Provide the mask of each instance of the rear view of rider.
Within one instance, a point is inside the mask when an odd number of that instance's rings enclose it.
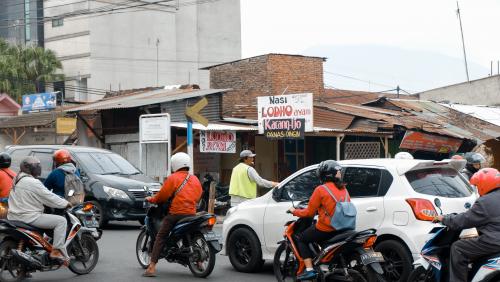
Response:
[[[179,220],[189,216],[195,215],[197,204],[201,197],[202,193],[202,189],[201,184],[197,177],[189,174],[190,160],[189,155],[181,152],[173,155],[171,159],[171,166],[174,173],[167,178],[158,194],[152,197],[147,197],[146,201],[157,204],[162,204],[171,199],[171,204],[167,214],[163,219],[159,230],[155,239],[151,255],[151,262],[143,275],[146,277],[155,277],[156,265],[165,244],[165,240],[168,236],[171,230]]]
[[[294,216],[301,217],[313,217],[318,213],[318,219],[316,225],[311,226],[296,236],[299,252],[303,259],[306,269],[302,274],[297,277],[298,280],[310,280],[315,278],[319,274],[314,270],[312,261],[313,255],[309,247],[310,242],[321,242],[329,239],[343,231],[336,231],[331,224],[331,218],[335,215],[337,202],[335,199],[342,202],[350,202],[350,198],[348,193],[341,181],[341,170],[342,168],[338,162],[331,160],[321,162],[317,169],[317,175],[324,184],[316,187],[311,197],[307,209],[298,209],[292,208],[289,210]]]
[[[49,190],[63,198],[65,197],[65,180],[67,174],[71,174],[75,175],[79,177],[80,175],[72,161],[71,155],[66,149],[61,149],[54,152],[53,157],[54,162],[56,167],[49,175],[45,181],[44,184]]]
[[[69,202],[53,193],[49,191],[37,177],[39,177],[42,169],[39,160],[34,157],[27,157],[20,163],[20,172],[14,180],[14,186],[11,191],[8,202],[9,208],[7,218],[10,220],[15,220],[23,222],[42,229],[54,229],[53,244],[53,249],[49,256],[52,258],[66,260],[64,249],[67,222],[64,217],[50,214],[44,214],[44,206],[62,209],[71,206]]]
[[[480,258],[500,252],[500,211],[498,207],[500,201],[500,172],[492,168],[484,168],[475,173],[470,180],[470,184],[477,186],[480,197],[468,211],[457,215],[451,215],[439,216],[434,219],[434,222],[440,222],[452,229],[458,230],[476,227],[480,235],[479,237],[470,239],[458,240],[452,244],[450,252],[450,281],[457,282],[467,282],[468,264]]]
[[[10,169],[11,163],[11,158],[9,154],[5,153],[0,153],[0,201],[7,201],[12,185],[14,179],[16,175],[16,173]]]
[[[477,172],[482,168],[482,165],[486,160],[483,155],[479,153],[471,152],[465,154],[465,158],[467,162],[466,167],[462,170],[462,174],[467,177],[468,180]]]

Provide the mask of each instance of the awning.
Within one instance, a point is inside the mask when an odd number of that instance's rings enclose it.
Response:
[[[209,127],[206,127],[200,124],[195,122],[194,124],[193,122],[193,129],[195,130],[214,131],[256,131],[258,130],[257,126],[247,125],[236,124],[217,122],[210,122],[208,126]],[[187,123],[185,122],[171,122],[171,127],[182,128],[187,128]]]

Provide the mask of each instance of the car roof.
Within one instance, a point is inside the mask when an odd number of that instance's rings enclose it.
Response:
[[[74,153],[81,152],[92,152],[111,153],[111,151],[99,148],[93,147],[80,146],[66,145],[12,145],[14,146],[9,146],[5,149],[8,151],[20,149],[65,149],[69,151]]]

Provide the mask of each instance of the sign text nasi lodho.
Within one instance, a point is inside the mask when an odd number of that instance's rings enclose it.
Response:
[[[236,132],[232,131],[200,131],[200,152],[207,153],[236,153]]]

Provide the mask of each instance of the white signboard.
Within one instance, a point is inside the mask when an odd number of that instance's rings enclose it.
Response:
[[[263,132],[296,131],[298,135],[300,127],[306,132],[313,132],[313,97],[312,93],[300,93],[302,94],[297,94],[274,96],[268,96],[258,97],[258,126],[260,135],[265,133]],[[305,124],[298,124],[303,122]]]
[[[200,152],[205,153],[236,153],[236,132],[232,131],[200,131]]]
[[[169,116],[152,116],[154,117],[141,116],[140,121],[140,143],[155,143],[168,142],[170,134],[170,120]]]

